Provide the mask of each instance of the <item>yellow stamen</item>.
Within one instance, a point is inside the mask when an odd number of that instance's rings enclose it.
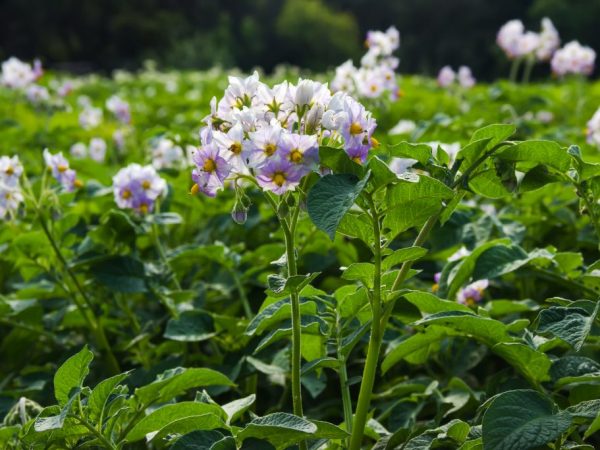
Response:
[[[362,164],[362,159],[358,156],[354,157],[351,159],[358,164]]]
[[[264,147],[264,151],[267,156],[272,156],[275,152],[277,148],[275,144],[271,143],[269,143]]]
[[[68,166],[64,165],[58,165],[57,168],[59,172],[63,173],[67,171],[68,170]]]
[[[400,89],[399,91],[398,89],[398,97],[401,98],[405,96],[405,95],[404,91]]]
[[[289,157],[290,161],[294,162],[295,163],[299,163],[301,162],[303,158],[303,154],[301,153],[299,149],[293,149],[290,154]]]
[[[439,290],[439,285],[440,284],[436,283],[432,286],[431,290],[434,294],[435,293]]]
[[[9,176],[14,174],[14,170],[12,166],[9,166],[5,171],[6,174],[9,175]]]
[[[151,186],[151,184],[148,180],[144,180],[142,183],[142,187],[144,190],[148,190]]]
[[[373,147],[376,148],[380,146],[380,143],[375,137],[371,137],[371,142]]]
[[[242,150],[242,146],[241,143],[237,142],[234,142],[229,148],[230,151],[236,155],[238,155],[240,154]]]
[[[193,195],[194,195],[198,194],[199,190],[199,186],[198,184],[194,184],[191,188],[190,190],[190,194]]]
[[[275,172],[272,178],[272,181],[277,185],[281,187],[285,182],[286,180],[285,176],[283,172]]]
[[[146,214],[148,211],[149,210],[148,205],[144,204],[141,204],[139,208],[139,210],[142,214]]]
[[[361,125],[359,123],[355,122],[350,125],[350,134],[355,135],[362,133],[363,130]]]
[[[83,187],[83,182],[81,180],[77,179],[74,181],[74,185],[76,188],[80,188]]]
[[[130,190],[127,189],[122,192],[121,197],[126,200],[130,198],[131,198],[132,194]]]
[[[216,169],[216,164],[214,160],[212,159],[206,159],[203,165],[203,170],[210,173],[215,171]]]
[[[373,93],[377,91],[377,85],[374,84],[370,86],[371,93],[372,91]]]

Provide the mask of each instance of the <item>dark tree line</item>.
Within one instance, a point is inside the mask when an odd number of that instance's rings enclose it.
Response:
[[[576,39],[600,51],[599,24],[600,0],[249,0],[0,0],[0,59],[14,54],[25,59],[39,56],[51,67],[83,71],[138,67],[146,59],[155,59],[162,67],[185,68],[206,68],[217,64],[227,67],[236,66],[247,70],[258,65],[270,70],[280,63],[289,63],[317,70],[333,67],[349,58],[358,59],[363,51],[362,42],[367,29],[382,29],[392,24],[401,31],[401,72],[434,74],[443,65],[469,64],[479,78],[492,78],[506,74],[508,63],[495,44],[496,30],[507,20],[520,17],[532,30],[538,30],[541,17],[548,16],[554,21],[564,40]],[[539,68],[539,73],[547,73],[547,68]]]

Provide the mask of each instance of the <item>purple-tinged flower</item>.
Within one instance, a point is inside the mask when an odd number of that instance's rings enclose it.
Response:
[[[113,178],[113,190],[115,201],[120,208],[124,208],[133,209],[138,212],[144,214],[153,210],[156,200],[166,193],[166,182],[158,174],[152,166],[142,166],[138,164],[132,164],[120,170]]]
[[[199,171],[207,173],[210,176],[216,178],[219,182],[223,183],[230,173],[231,167],[227,160],[221,156],[220,151],[215,142],[210,142],[212,143],[203,146],[193,155],[193,159]]]
[[[103,114],[101,109],[90,106],[86,106],[82,111],[79,116],[79,122],[82,128],[86,129],[91,129],[97,127],[102,121]]]
[[[3,156],[0,157],[0,183],[2,183],[7,187],[13,187],[18,186],[20,178],[23,172],[23,167],[17,155],[11,156],[13,157]]]
[[[273,121],[268,125],[266,125],[257,131],[249,133],[249,140],[244,143],[245,145],[243,149],[245,159],[249,167],[254,168],[259,168],[268,160],[272,158],[277,152],[280,146],[282,132],[282,128],[277,121]]]
[[[19,185],[9,186],[0,181],[0,219],[3,220],[7,218],[14,217],[20,205],[24,199],[21,189]]]
[[[53,176],[62,186],[67,192],[73,191],[75,187],[79,187],[81,186],[80,182],[76,179],[76,172],[70,168],[68,160],[63,156],[62,152],[53,155],[46,148],[43,153],[44,160],[48,168],[52,173]]]
[[[476,281],[468,285],[462,289],[457,293],[457,302],[471,307],[480,302],[483,298],[483,293],[490,283],[485,279]]]
[[[35,59],[33,65],[33,74],[35,78],[35,80],[38,80],[43,76],[44,72],[41,61],[39,59]]]
[[[107,145],[104,139],[100,138],[91,138],[89,145],[89,154],[92,159],[98,162],[104,162],[106,154]]]
[[[226,132],[216,131],[212,133],[214,141],[221,151],[221,154],[226,155],[228,161],[237,172],[244,172],[245,159],[242,153],[245,139],[243,127],[240,123],[237,123]]]
[[[192,178],[195,183],[193,190],[196,189],[204,193],[209,196],[214,197],[219,189],[223,187],[224,182],[231,172],[232,167],[223,156],[221,156],[219,148],[213,140],[208,144],[206,144],[193,153],[192,159],[196,167],[192,173]]]
[[[87,155],[88,150],[86,146],[83,142],[77,142],[71,146],[70,151],[71,156],[72,156],[79,159],[86,157]]]
[[[304,176],[310,172],[318,169],[319,157],[319,150],[317,138],[313,135],[304,135],[292,133],[293,134],[284,134],[281,140],[280,152],[279,157],[289,161],[297,166]]]
[[[112,95],[106,102],[106,108],[115,115],[115,116],[120,122],[124,124],[128,124],[131,120],[131,116],[129,103],[128,103],[116,95]]]
[[[453,69],[449,66],[444,66],[440,71],[437,77],[437,82],[440,87],[448,87],[453,84],[456,78],[456,74]]]
[[[2,63],[2,72],[1,83],[12,89],[22,89],[28,86],[35,81],[36,75],[30,64],[20,61],[17,57],[12,57]]]
[[[29,101],[34,104],[38,104],[50,101],[50,95],[48,91],[45,87],[36,84],[32,84],[26,88],[26,96]]]
[[[285,159],[276,158],[268,160],[266,164],[260,168],[256,179],[258,183],[264,190],[271,191],[278,195],[282,195],[288,191],[293,190],[298,186],[302,177],[302,173],[299,166]]]
[[[373,146],[372,135],[376,127],[376,121],[365,109],[362,105],[350,97],[346,97],[344,104],[344,120],[342,121],[340,131],[344,139],[344,148],[349,157],[358,163],[362,163],[366,160],[369,150]]]
[[[464,88],[470,88],[474,86],[476,82],[475,78],[473,77],[472,72],[470,68],[466,66],[460,66],[458,71],[457,78],[460,85]]]

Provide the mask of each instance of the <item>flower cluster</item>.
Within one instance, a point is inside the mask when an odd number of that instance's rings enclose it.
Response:
[[[72,145],[70,149],[70,154],[74,157],[79,158],[83,158],[88,156],[92,159],[98,162],[104,162],[106,156],[107,144],[105,140],[101,138],[97,137],[91,139],[88,146],[81,142],[78,142]]]
[[[142,214],[145,214],[153,210],[157,199],[166,194],[167,186],[166,181],[159,176],[153,166],[143,166],[134,163],[120,170],[113,178],[113,190],[115,201],[120,208],[132,209]]]
[[[270,87],[260,82],[258,73],[244,79],[231,76],[222,100],[211,100],[211,114],[205,119],[207,126],[200,131],[201,146],[192,156],[195,167],[192,173],[194,183],[193,192],[199,191],[214,197],[227,181],[250,177],[263,189],[279,195],[296,188],[304,176],[319,169],[319,145],[324,143],[343,148],[350,158],[359,163],[364,162],[375,141],[372,137],[376,124],[370,113],[359,103],[343,91],[332,95],[325,84],[301,78],[296,85],[286,82]]]
[[[440,71],[437,78],[438,85],[445,88],[450,86],[457,82],[461,87],[466,88],[470,88],[474,86],[477,80],[473,77],[471,69],[467,66],[460,66],[457,73],[449,66],[444,66]]]
[[[180,169],[187,165],[187,161],[184,155],[183,149],[171,140],[166,138],[160,138],[152,143],[151,150],[152,165],[158,170],[167,169]]]
[[[549,18],[543,18],[541,24],[541,31],[538,33],[530,31],[526,31],[523,23],[519,20],[512,20],[503,25],[500,29],[497,36],[497,43],[510,59],[528,57],[532,57],[540,61],[545,61],[549,60],[560,45],[560,38],[558,32]]]
[[[356,68],[350,59],[335,69],[336,73],[331,85],[333,91],[341,91],[367,98],[378,98],[385,92],[389,92],[391,99],[397,98],[399,92],[396,80],[395,71],[399,62],[398,58],[393,56],[393,52],[400,46],[400,36],[398,30],[393,26],[384,31],[368,31],[365,43],[368,48],[367,52],[362,58],[360,67]]]
[[[2,63],[2,71],[1,84],[2,84],[12,89],[22,89],[26,88],[40,78],[43,73],[40,62],[36,60],[33,66],[20,60],[16,57],[12,57]]]
[[[106,106],[107,110],[114,114],[118,121],[124,124],[129,124],[131,120],[131,115],[129,103],[128,103],[115,94],[106,100]]]
[[[8,217],[13,217],[23,201],[23,196],[20,185],[20,178],[23,172],[23,168],[17,155],[12,157],[4,156],[0,156],[0,219],[5,219]]]
[[[53,176],[67,192],[73,191],[76,187],[80,187],[81,183],[76,178],[76,174],[75,170],[71,169],[68,160],[63,156],[62,152],[55,154],[51,154],[48,149],[45,149],[43,153],[44,160],[47,167],[51,172]]]
[[[551,62],[552,70],[556,75],[561,76],[568,74],[577,74],[590,75],[594,68],[596,54],[594,50],[587,46],[583,46],[576,41],[571,41],[563,47],[555,52]]]
[[[587,143],[600,147],[600,108],[599,108],[592,117],[587,123],[586,131]]]

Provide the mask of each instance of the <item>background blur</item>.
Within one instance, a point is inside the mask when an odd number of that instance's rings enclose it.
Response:
[[[538,31],[540,18],[549,16],[559,30],[563,43],[573,38],[600,51],[600,0],[0,0],[0,60],[14,55],[22,59],[40,57],[46,66],[78,72],[107,71],[116,68],[136,69],[147,59],[154,59],[161,68],[207,68],[217,65],[248,70],[258,65],[270,71],[281,62],[317,70],[332,68],[349,58],[359,59],[364,50],[362,43],[367,29],[384,29],[393,24],[401,31],[400,72],[434,75],[445,64],[471,66],[478,79],[490,79],[506,75],[508,62],[494,42],[499,27],[509,19],[520,18],[534,31]],[[545,68],[538,68],[546,77],[549,69]]]

